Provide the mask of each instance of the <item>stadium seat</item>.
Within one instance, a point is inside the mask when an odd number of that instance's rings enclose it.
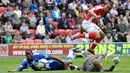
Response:
[[[35,30],[33,29],[29,29],[30,32],[34,34],[35,34]]]
[[[67,34],[72,33],[72,29],[66,29],[66,35],[69,35]]]
[[[78,30],[77,29],[73,29],[72,32],[72,34],[75,34]]]
[[[57,33],[60,34],[66,34],[66,31],[63,29],[58,29]]]
[[[4,7],[0,7],[0,13],[2,13],[6,11],[6,8]]]
[[[34,40],[27,40],[27,44],[34,44]]]
[[[54,34],[58,34],[58,30],[56,28],[54,31]]]
[[[26,44],[28,42],[25,40],[21,40],[20,43],[22,44]]]
[[[43,42],[43,41],[39,39],[35,39],[34,42],[34,43],[38,44],[42,44]]]
[[[17,29],[13,29],[12,35],[13,34],[15,34],[18,30]]]
[[[56,28],[57,30],[58,28],[58,23],[57,22],[53,22],[53,24]]]

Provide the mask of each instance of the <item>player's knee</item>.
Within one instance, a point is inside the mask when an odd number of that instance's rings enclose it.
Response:
[[[102,39],[106,38],[105,37],[105,33],[102,33],[101,38]]]
[[[104,39],[105,37],[105,33],[102,31],[98,32],[100,33],[100,39]]]

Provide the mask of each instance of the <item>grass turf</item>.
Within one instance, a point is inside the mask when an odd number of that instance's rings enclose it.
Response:
[[[21,63],[23,59],[24,58],[0,58],[0,73],[9,73],[6,71],[11,70],[17,68]],[[116,67],[113,72],[110,73],[130,73],[130,62],[129,64],[130,60],[130,57],[128,56],[120,56],[121,61]],[[68,70],[53,71],[47,71],[44,73],[84,73],[79,71],[74,70],[72,71],[68,69]],[[115,57],[108,57],[107,59],[103,59],[103,67],[105,68],[109,68],[112,64],[112,59]],[[14,72],[17,73],[43,73],[43,71],[34,71],[31,69],[25,69],[24,71],[20,72]],[[85,58],[76,58],[73,62],[73,64],[80,65],[78,66],[82,65],[82,63],[84,59]],[[65,58],[60,58],[63,59]],[[88,71],[87,73],[89,73]],[[108,73],[107,71],[106,73]]]

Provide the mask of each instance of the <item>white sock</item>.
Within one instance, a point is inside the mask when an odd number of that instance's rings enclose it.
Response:
[[[89,39],[89,34],[85,34],[85,38],[88,39]]]

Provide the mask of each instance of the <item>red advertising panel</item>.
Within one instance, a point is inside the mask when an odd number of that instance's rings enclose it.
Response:
[[[0,56],[8,56],[8,45],[0,45]]]
[[[9,45],[10,50],[9,51],[9,56],[24,56],[25,54],[25,50],[28,49],[32,49],[34,53],[35,52],[39,52],[40,53],[53,55],[58,56],[68,55],[69,50],[70,48],[74,48],[74,45],[72,44],[23,44],[19,45]]]

